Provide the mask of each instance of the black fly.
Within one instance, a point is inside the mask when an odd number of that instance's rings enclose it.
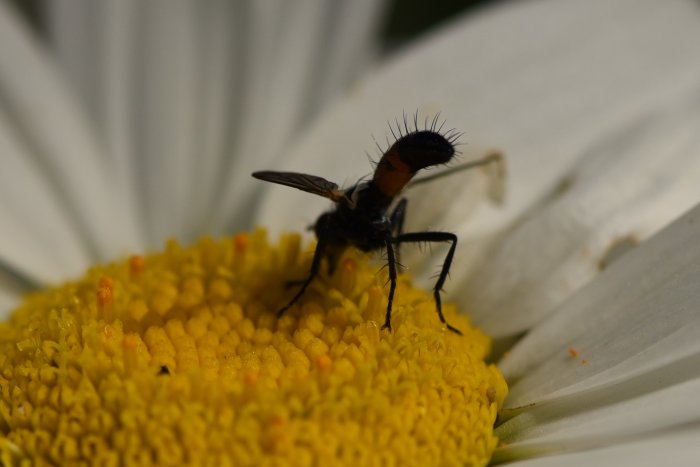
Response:
[[[329,272],[332,273],[339,258],[346,247],[353,246],[365,252],[386,249],[390,286],[384,328],[391,330],[391,318],[392,304],[397,282],[397,256],[401,243],[448,242],[450,246],[433,291],[439,320],[455,333],[462,334],[459,330],[447,323],[442,313],[440,292],[448,275],[457,244],[457,237],[454,233],[431,231],[404,233],[403,228],[407,205],[407,198],[400,198],[390,210],[395,199],[418,171],[427,167],[448,163],[455,155],[455,142],[460,135],[452,130],[443,134],[437,126],[437,116],[430,125],[419,131],[416,120],[414,129],[410,130],[405,118],[403,130],[397,122],[399,134],[395,141],[383,154],[377,165],[372,180],[361,181],[346,189],[341,189],[334,183],[317,176],[292,172],[260,171],[252,174],[254,178],[292,187],[328,198],[335,202],[334,208],[320,216],[313,227],[318,240],[308,277],[302,283],[301,288],[288,304],[278,311],[278,317],[298,301],[318,273],[322,258],[328,258]],[[416,180],[414,184],[457,171],[498,161],[502,157],[497,154],[492,154],[483,159],[459,166],[437,175]]]

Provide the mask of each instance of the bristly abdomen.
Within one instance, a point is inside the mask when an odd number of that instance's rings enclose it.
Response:
[[[377,165],[373,179],[374,183],[382,194],[390,198],[397,196],[419,170],[432,166],[448,163],[455,155],[454,138],[444,135],[432,129],[417,130],[401,134],[391,146],[385,151]]]

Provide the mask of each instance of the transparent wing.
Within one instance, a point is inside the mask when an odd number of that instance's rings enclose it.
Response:
[[[485,170],[488,180],[488,196],[495,204],[502,204],[505,197],[506,166],[503,154],[500,151],[494,150],[487,154],[484,158],[462,164],[442,171],[435,174],[414,179],[406,186],[409,188],[466,170],[478,167],[486,166]]]
[[[340,200],[343,196],[343,192],[339,189],[338,185],[321,177],[307,174],[291,172],[265,171],[259,171],[252,174],[253,177],[261,180],[291,187],[328,198],[334,201]]]

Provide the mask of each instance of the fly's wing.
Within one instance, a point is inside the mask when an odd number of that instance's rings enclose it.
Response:
[[[498,204],[502,204],[505,196],[505,188],[506,168],[504,156],[498,150],[491,150],[485,157],[453,167],[435,174],[415,179],[408,183],[408,188],[418,185],[473,168],[482,167],[487,179],[487,193],[492,202]]]
[[[291,172],[265,171],[259,171],[252,174],[253,177],[261,180],[291,187],[328,198],[336,202],[344,196],[338,185],[321,177],[307,174]]]

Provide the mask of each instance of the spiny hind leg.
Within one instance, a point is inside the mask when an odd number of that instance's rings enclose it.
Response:
[[[454,256],[458,239],[455,234],[446,232],[416,232],[399,235],[392,241],[397,244],[406,243],[437,242],[450,242],[450,247],[444,261],[437,281],[434,287],[433,294],[436,305],[436,310],[440,320],[450,330],[461,335],[461,331],[446,322],[442,310],[441,298],[440,293],[448,275]]]

